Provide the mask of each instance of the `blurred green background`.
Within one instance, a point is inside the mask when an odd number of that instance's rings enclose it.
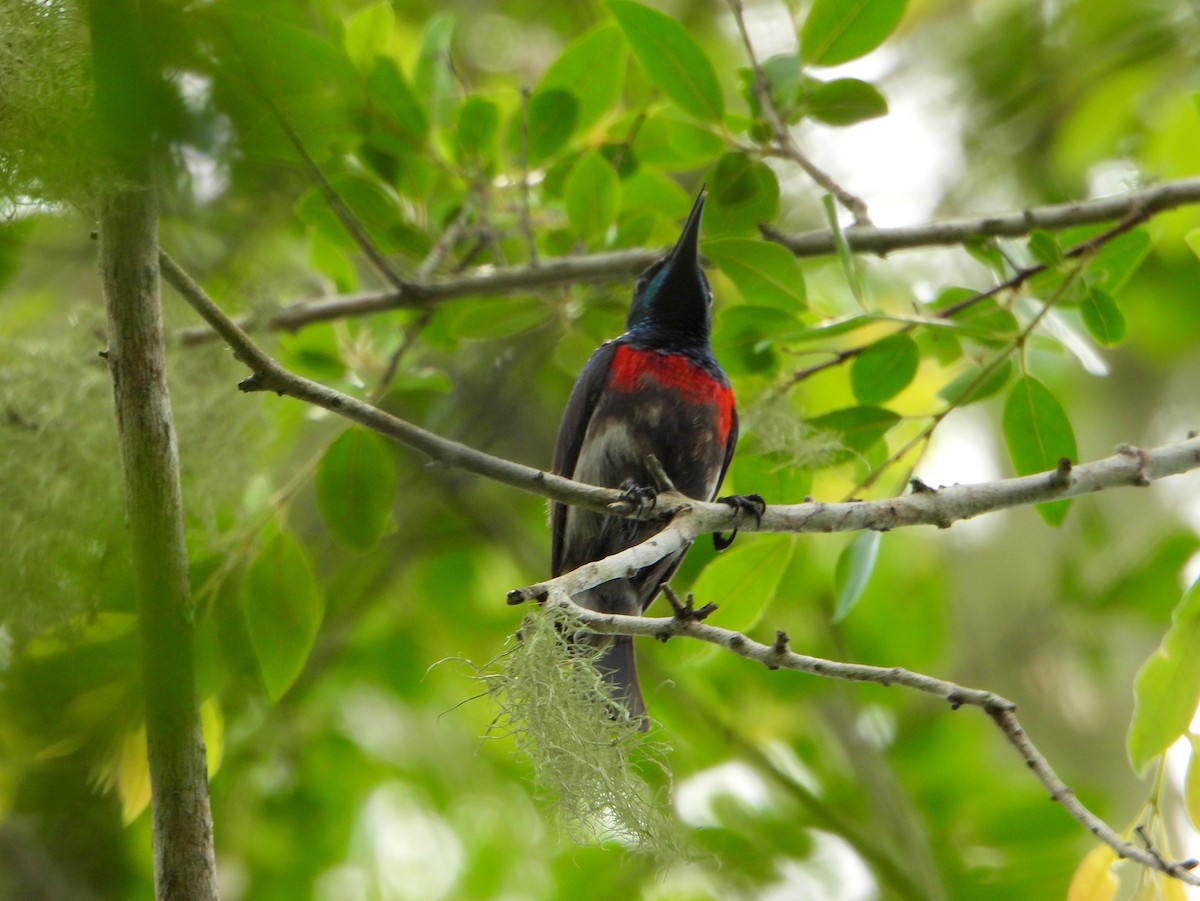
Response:
[[[778,503],[900,493],[913,472],[932,486],[1013,475],[1001,427],[1007,389],[1024,373],[1047,385],[1070,418],[1081,462],[1109,455],[1116,444],[1178,441],[1200,421],[1200,265],[1188,244],[1200,210],[1161,214],[1081,275],[1056,261],[1084,232],[857,259],[782,259],[756,236],[760,221],[785,234],[828,226],[821,192],[794,162],[773,154],[731,9],[706,0],[651,3],[683,26],[684,44],[634,4],[219,0],[205,4],[143,3],[140,45],[161,78],[141,102],[163,141],[161,243],[229,312],[265,318],[287,303],[386,288],[323,198],[314,163],[402,275],[437,280],[571,254],[668,245],[701,182],[711,190],[704,237],[716,299],[716,352],[735,380],[745,437],[727,487]],[[197,317],[164,287],[172,394],[179,432],[220,885],[224,899],[835,899],[1060,897],[1093,841],[1047,795],[985,717],[910,692],[774,672],[681,640],[639,647],[644,687],[673,774],[669,797],[693,860],[570,842],[510,741],[488,731],[498,711],[475,672],[507,649],[522,612],[503,603],[507,591],[546,577],[549,549],[545,501],[462,472],[427,469],[418,456],[289,399],[236,391],[245,371],[218,342],[183,340]],[[73,3],[8,0],[0,9],[0,192],[0,642],[0,894],[15,898],[150,899],[154,890],[130,569],[95,257],[93,197],[109,183],[91,121],[87,19]],[[1196,567],[1200,513],[1194,476],[1076,501],[1058,528],[1024,508],[939,530],[909,529],[883,535],[865,593],[838,614],[838,560],[854,535],[746,536],[716,562],[709,542],[698,543],[674,583],[723,608],[712,620],[769,641],[782,628],[800,652],[910,669],[993,690],[1017,702],[1027,731],[1082,799],[1120,831],[1142,821],[1174,857],[1199,853],[1181,798],[1186,749],[1170,754],[1162,779],[1137,779],[1125,755],[1134,673],[1159,642]],[[1200,17],[1187,1],[875,0],[851,30],[847,62],[820,39],[809,2],[754,2],[745,9],[749,33],[799,145],[888,227],[1117,193],[1200,173]],[[547,467],[566,394],[593,347],[622,330],[634,272],[596,283],[454,300],[257,335],[283,363],[449,438],[532,466]],[[958,329],[921,324],[908,333],[919,364],[881,389],[848,361],[793,385],[793,373],[892,334],[954,286],[978,291],[1045,257],[1057,271]],[[895,457],[944,408],[953,379],[996,366],[994,394],[957,405],[913,452]],[[1098,289],[1118,302],[1123,338],[1103,346],[1085,312]],[[659,59],[707,59],[677,76],[653,71],[638,36],[660,35]],[[836,411],[879,428],[817,431],[805,423]],[[1131,868],[1119,872],[1123,897],[1147,886]]]

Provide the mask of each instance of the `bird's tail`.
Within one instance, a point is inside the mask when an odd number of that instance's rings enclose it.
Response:
[[[623,704],[632,719],[639,720],[641,731],[647,731],[649,727],[647,712],[638,677],[632,636],[627,635],[615,635],[596,661],[596,666],[612,687],[614,699]]]

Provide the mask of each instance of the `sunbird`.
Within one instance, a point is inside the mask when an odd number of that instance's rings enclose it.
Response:
[[[698,244],[705,193],[701,188],[676,244],[669,253],[649,266],[638,278],[624,334],[601,345],[592,355],[575,384],[562,417],[554,455],[554,472],[585,483],[624,490],[635,504],[652,504],[660,485],[649,459],[653,455],[676,490],[694,499],[713,501],[730,465],[738,438],[738,417],[730,381],[715,358],[711,345],[712,293],[700,263]],[[557,576],[640,543],[664,528],[663,521],[638,520],[586,510],[556,502],[551,505],[552,573]],[[687,547],[628,577],[614,579],[582,592],[575,599],[580,605],[603,613],[641,615],[683,560]],[[613,695],[647,729],[646,709],[638,679],[631,635],[595,636],[595,642],[608,642],[596,665],[613,687]],[[719,499],[761,516],[762,498],[753,495]]]

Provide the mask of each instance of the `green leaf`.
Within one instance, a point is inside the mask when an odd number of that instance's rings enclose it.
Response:
[[[243,583],[243,602],[248,632],[268,694],[272,700],[279,700],[299,675],[309,654],[323,615],[324,603],[308,554],[294,538],[281,533],[269,541],[250,564]]]
[[[387,525],[396,490],[396,473],[383,439],[373,432],[352,427],[338,437],[327,449],[320,462],[315,479],[317,503],[326,525],[335,536],[352,547],[368,550],[377,543]]]
[[[862,454],[883,437],[900,419],[899,414],[886,409],[870,406],[858,406],[837,410],[812,419],[808,422],[813,428],[837,433],[846,449],[842,452],[834,455],[830,461],[830,465],[835,465],[854,458],[855,454]]]
[[[788,312],[774,307],[742,304],[724,308],[719,314],[719,325],[714,334],[714,347],[718,357],[727,371],[734,374],[761,373],[772,371],[778,361],[776,342],[798,327],[798,320]]]
[[[1013,369],[1012,361],[1007,358],[988,371],[985,367],[973,367],[964,371],[953,379],[938,392],[938,396],[951,406],[962,406],[982,400],[995,394],[1001,390],[1011,376]]]
[[[725,147],[724,139],[705,126],[673,117],[668,110],[647,117],[637,131],[635,145],[638,158],[644,162],[670,170],[683,170],[699,168],[710,164],[721,155]]]
[[[1058,242],[1049,232],[1039,229],[1035,229],[1029,233],[1028,242],[1029,250],[1034,259],[1043,264],[1051,267],[1056,266],[1065,260],[1063,251]]]
[[[577,162],[566,183],[565,196],[568,219],[575,233],[590,242],[600,238],[616,220],[621,204],[621,189],[619,177],[614,167],[601,153],[589,152]]]
[[[1191,586],[1173,611],[1172,622],[1161,643],[1138,672],[1134,684],[1134,709],[1127,740],[1128,753],[1134,769],[1141,775],[1150,762],[1160,755],[1186,731],[1200,703],[1200,654],[1196,650],[1200,645],[1200,580]]]
[[[605,24],[587,33],[570,43],[545,72],[536,87],[536,91],[560,90],[569,92],[577,101],[578,111],[576,126],[583,131],[589,128],[614,106],[620,95],[626,63],[626,48],[619,29],[615,25]]]
[[[877,88],[866,82],[851,78],[836,80],[820,85],[807,98],[808,115],[829,125],[843,126],[886,115],[888,111],[887,100]]]
[[[415,142],[422,142],[428,134],[429,125],[423,106],[394,61],[386,57],[376,57],[374,66],[368,79],[368,87],[371,97],[388,114],[403,134]]]
[[[720,554],[705,566],[692,587],[692,592],[699,604],[716,603],[719,608],[711,621],[725,628],[744,633],[757,625],[778,594],[785,573],[796,549],[797,536],[782,538],[761,536],[747,541],[744,535],[734,547]],[[711,645],[688,650],[690,662],[696,663],[712,658],[720,649]]]
[[[758,231],[758,225],[772,221],[779,214],[779,185],[773,171],[764,163],[740,152],[733,152],[724,155],[718,162],[709,179],[709,199],[705,208],[703,222],[705,233],[710,235],[750,233]]]
[[[1098,343],[1105,346],[1111,346],[1120,342],[1125,334],[1125,319],[1112,296],[1108,292],[1098,288],[1090,288],[1079,306],[1085,326]]]
[[[527,111],[527,161],[530,166],[540,164],[562,147],[573,134],[578,117],[578,103],[573,95],[563,90],[554,89],[534,93],[530,98]],[[509,141],[514,150],[519,150],[521,121],[519,112],[514,119],[514,127]]]
[[[394,13],[391,3],[387,0],[383,0],[358,10],[347,20],[344,38],[344,46],[351,61],[364,73],[370,73],[374,67],[376,56],[384,53],[394,24]]]
[[[866,531],[857,536],[844,547],[837,560],[834,578],[836,598],[832,621],[836,623],[844,619],[859,601],[875,569],[882,533],[875,531]]]
[[[803,273],[794,255],[780,245],[759,240],[736,238],[725,238],[703,242],[702,252],[734,282],[742,296],[748,303],[769,305],[792,311],[804,308],[806,299],[805,285]]]
[[[514,335],[545,322],[547,317],[546,303],[538,297],[515,297],[511,298],[497,298],[481,302],[477,299],[455,305],[455,313],[449,325],[449,336],[455,339],[471,339],[494,340]]]
[[[481,156],[487,159],[495,155],[495,141],[500,119],[499,107],[491,101],[475,95],[466,100],[459,111],[458,130],[458,140],[460,151],[464,157]]]
[[[843,231],[838,217],[836,204],[832,195],[826,194],[823,198],[823,205],[827,222],[833,234],[837,257],[845,275],[848,285],[859,304],[864,306],[864,291],[861,273],[856,260]]]
[[[1003,429],[1005,441],[1017,475],[1029,475],[1055,469],[1062,457],[1075,462],[1077,458],[1076,441],[1067,415],[1055,397],[1042,383],[1030,376],[1024,376],[1012,385],[1003,413]],[[1053,525],[1061,523],[1071,502],[1065,500],[1039,504],[1037,509],[1047,523]]]
[[[919,362],[919,353],[916,343],[907,334],[897,333],[876,341],[854,359],[850,372],[851,385],[855,398],[862,404],[878,404],[895,396],[911,383],[916,374]]]
[[[899,23],[905,10],[907,0],[816,0],[805,21],[800,36],[801,56],[808,65],[831,66],[846,62],[866,54],[883,42]]]
[[[724,115],[724,98],[713,66],[699,45],[680,23],[661,12],[628,0],[609,0],[608,6],[616,18],[637,61],[657,87],[680,107],[700,119],[719,123]]]
[[[1188,817],[1193,829],[1200,829],[1200,736],[1189,734],[1189,741],[1191,745],[1191,752],[1184,782],[1184,795],[1185,807]]]
[[[413,78],[415,92],[425,103],[428,120],[436,127],[442,127],[452,120],[457,97],[454,79],[450,64],[450,51],[455,22],[449,15],[435,15],[427,23],[424,31]]]
[[[1151,250],[1151,239],[1146,229],[1135,229],[1104,244],[1089,261],[1088,270],[1088,282],[1103,288],[1115,297],[1141,265]]]

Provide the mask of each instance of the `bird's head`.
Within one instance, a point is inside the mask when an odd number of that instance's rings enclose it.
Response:
[[[698,242],[701,216],[706,196],[703,187],[697,197],[677,242],[669,253],[649,266],[638,279],[627,323],[628,331],[653,336],[671,343],[687,344],[708,342],[710,333],[712,293],[699,261]]]

